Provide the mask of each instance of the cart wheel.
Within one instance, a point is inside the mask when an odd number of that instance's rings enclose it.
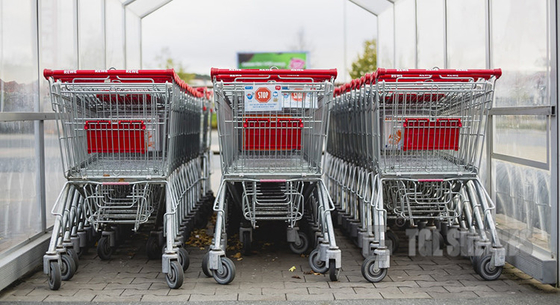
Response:
[[[79,266],[79,256],[77,252],[72,248],[70,248],[66,250],[67,254],[74,260],[76,271],[78,270]]]
[[[178,248],[178,253],[179,263],[181,264],[183,272],[184,270],[185,272],[188,268],[190,264],[189,254],[188,253],[186,249],[182,248]]]
[[[399,239],[396,235],[392,230],[388,230],[385,235],[387,240],[391,242],[390,246],[389,244],[389,249],[391,250],[391,254],[393,254],[397,252],[399,247]]]
[[[498,279],[502,273],[503,269],[503,266],[495,266],[491,264],[491,262],[492,254],[488,254],[479,258],[477,262],[478,269],[478,273],[484,280],[491,281]]]
[[[150,236],[147,241],[146,244],[146,252],[148,259],[157,259],[161,258],[162,252],[161,254],[161,249],[159,245],[159,238],[152,236]]]
[[[181,266],[179,262],[177,261],[171,261],[170,265],[170,269],[166,276],[166,280],[169,287],[169,288],[173,289],[177,289],[181,287],[183,283],[184,278],[184,274]]]
[[[221,273],[219,269],[213,271],[212,275],[216,282],[223,285],[228,284],[233,281],[235,277],[235,273],[236,269],[234,264],[230,259],[226,257],[222,257],[221,260],[222,267]]]
[[[375,263],[376,259],[376,255],[374,255],[367,257],[363,262],[361,268],[361,272],[364,278],[370,282],[375,283],[379,282],[383,280],[387,274],[387,268],[380,268],[376,267]]]
[[[208,267],[209,253],[207,253],[203,256],[202,261],[202,270],[205,276],[210,277],[212,277],[212,272]]]
[[[328,267],[329,267],[325,262],[320,260],[319,257],[319,249],[315,249],[310,253],[309,258],[309,263],[312,270],[317,273],[325,273],[328,271]]]
[[[335,259],[330,259],[329,262],[329,277],[331,281],[338,281],[340,272],[340,268],[336,268],[336,263]]]
[[[66,254],[62,254],[61,257],[61,264],[60,268],[61,278],[63,281],[67,281],[71,279],[74,275],[76,271],[76,267],[75,263],[73,259],[70,255]]]
[[[83,247],[79,247],[81,248],[77,249],[77,254],[80,259],[83,255],[88,253],[89,251],[89,247],[87,246]]]
[[[57,290],[60,288],[61,284],[61,269],[59,263],[56,261],[50,261],[49,264],[49,271],[48,280],[49,288],[52,290]]]
[[[396,227],[401,228],[401,229],[404,228],[408,227],[408,221],[406,219],[402,218],[397,218],[394,223]]]
[[[106,236],[104,236],[99,239],[97,247],[97,253],[101,260],[109,260],[114,250],[110,245],[109,240]]]
[[[251,249],[251,245],[250,232],[246,231],[244,231],[242,237],[242,254],[245,255],[250,255]]]
[[[478,275],[479,271],[478,268],[479,264],[480,256],[470,256],[470,260],[472,264],[474,272],[475,271]]]
[[[289,243],[290,250],[294,253],[297,254],[301,254],[307,251],[309,245],[309,241],[306,234],[302,232],[298,232],[299,238],[299,243],[295,242]]]

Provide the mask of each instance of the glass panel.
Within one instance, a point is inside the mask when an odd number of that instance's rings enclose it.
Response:
[[[378,34],[378,67],[388,68],[392,68],[395,66],[394,63],[394,10],[392,5],[391,7],[378,16],[379,29]]]
[[[104,26],[104,0],[90,0],[88,1],[79,1],[78,9],[79,9],[78,23],[79,35],[79,60],[80,69],[102,69],[106,68],[105,61],[105,49]]]
[[[395,33],[396,63],[395,68],[399,68],[403,69],[410,68],[416,68],[415,62],[416,50],[415,8],[415,0],[403,0],[395,3]]]
[[[486,0],[452,0],[454,1],[447,1],[448,36],[447,34],[447,56],[448,68],[457,69],[482,68],[486,68],[485,33],[485,6]]]
[[[496,220],[498,228],[502,231],[512,244],[519,245],[530,253],[539,249],[550,251],[551,216],[550,185],[550,172],[501,161],[493,161],[493,168],[497,209],[496,212]]]
[[[37,47],[35,11],[36,12],[35,1],[0,1],[0,105],[0,112],[15,112],[32,111],[35,109],[37,90]]]
[[[40,72],[44,69],[76,69],[78,60],[77,55],[77,30],[74,23],[76,13],[74,0],[45,0],[40,2],[41,24],[40,30],[41,48],[40,53],[41,63]],[[48,81],[43,77],[41,72],[40,83],[40,87],[41,111],[48,112],[52,112],[52,107],[50,102]]]
[[[494,152],[498,153],[546,163],[547,159],[548,146],[547,139],[548,135],[547,131],[549,127],[547,118],[545,116],[525,115],[513,115],[505,116],[494,116],[495,125],[494,128]]]
[[[131,11],[127,10],[126,15],[126,69],[140,69],[141,67],[141,19]]]
[[[550,101],[547,97],[547,90],[548,78],[547,65],[549,61],[547,51],[547,1],[543,0],[528,1],[524,0],[493,0],[492,5],[492,34],[493,65],[503,69],[504,73],[498,82],[495,93],[495,106],[516,106],[549,105]]]
[[[106,33],[107,37],[106,44],[106,53],[107,67],[114,67],[118,69],[125,69],[124,46],[124,18],[123,13],[124,13],[121,2],[117,0],[106,0]]]
[[[35,148],[34,150],[34,122],[0,122],[0,182],[0,217],[0,253],[21,242],[33,236],[41,231],[40,210],[37,206],[36,177]]]
[[[436,67],[440,68],[444,68],[444,7],[444,0],[424,0],[420,1],[417,1],[417,16],[418,38],[417,44],[418,60],[418,68],[426,68],[428,69]]]
[[[53,225],[55,218],[50,213],[60,191],[61,191],[66,180],[63,173],[62,164],[56,126],[56,121],[45,121],[44,129],[45,139],[45,176],[47,177],[46,182],[46,198],[47,226]]]

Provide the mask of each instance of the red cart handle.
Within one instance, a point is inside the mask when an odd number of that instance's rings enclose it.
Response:
[[[412,81],[426,80],[438,82],[447,82],[468,81],[471,79],[477,80],[482,79],[488,80],[494,77],[497,79],[502,75],[502,69],[441,69],[437,70],[417,69],[390,69],[378,68],[372,80],[375,82],[384,81],[388,82],[405,81],[408,79]]]
[[[47,80],[51,78],[63,82],[72,82],[76,83],[91,82],[106,82],[106,81],[127,83],[134,82],[153,82],[157,83],[174,82],[178,85],[185,91],[191,95],[197,97],[203,97],[203,94],[194,89],[181,79],[178,76],[173,69],[151,70],[57,70],[45,69],[43,73],[44,76]]]
[[[215,81],[232,82],[244,82],[267,81],[272,80],[284,82],[308,82],[310,78],[315,82],[329,81],[337,76],[337,69],[309,69],[305,70],[289,69],[225,69],[211,68],[211,76]]]

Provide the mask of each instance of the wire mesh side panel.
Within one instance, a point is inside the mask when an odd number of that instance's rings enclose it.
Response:
[[[169,124],[172,96],[177,96],[177,103],[184,102],[178,88],[166,84],[102,83],[67,83],[55,82],[52,86],[52,105],[61,123],[59,134],[67,177],[78,178],[139,177],[154,176],[165,176],[169,170],[169,139],[166,135],[171,132]],[[180,106],[175,106],[174,111],[181,111]],[[173,153],[173,158],[179,154]]]
[[[321,156],[326,128],[326,116],[332,92],[332,83],[283,83],[279,82],[259,83],[227,83],[217,82],[215,86],[217,101],[219,132],[222,157],[222,168],[224,175],[233,174],[242,174],[247,175],[256,174],[297,176],[303,174],[320,174]],[[268,99],[267,102],[259,102],[259,98]]]
[[[390,82],[379,82],[375,85],[378,116],[376,118],[379,131],[377,141],[377,157],[380,174],[446,174],[457,175],[465,173],[476,174],[480,161],[486,121],[492,98],[493,83],[487,80],[471,81],[454,81],[438,82],[405,80]]]

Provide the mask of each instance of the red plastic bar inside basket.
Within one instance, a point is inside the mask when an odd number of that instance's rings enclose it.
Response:
[[[84,128],[86,131],[87,137],[88,153],[146,153],[145,136],[145,125],[143,121],[139,120],[121,120],[116,123],[108,120],[95,120],[93,121],[86,121]]]
[[[459,148],[459,141],[460,129],[462,126],[460,118],[442,118],[432,121],[426,118],[406,118],[403,126],[404,130],[403,145],[403,151],[416,150],[453,150],[457,151]]]
[[[157,83],[174,82],[189,94],[193,96],[202,97],[203,95],[179,78],[173,69],[149,70],[57,70],[45,69],[43,73],[44,76],[47,80],[51,78],[63,82],[71,82],[75,83],[94,82],[146,83],[153,82]]]
[[[282,151],[301,150],[301,132],[303,128],[303,123],[301,119],[287,118],[270,119],[268,118],[250,118],[245,120],[243,127],[244,128],[243,149],[255,151]]]
[[[330,80],[336,78],[337,74],[337,69],[308,69],[304,70],[286,69],[225,69],[211,68],[211,78],[217,81],[232,82],[266,82],[270,80],[285,82],[321,82]]]
[[[502,69],[445,69],[434,70],[420,69],[390,69],[378,68],[373,77],[369,79],[369,81],[378,82],[382,81],[391,82],[414,82],[423,81],[446,82],[468,81],[482,79],[488,80],[494,77],[497,79],[502,75]]]

